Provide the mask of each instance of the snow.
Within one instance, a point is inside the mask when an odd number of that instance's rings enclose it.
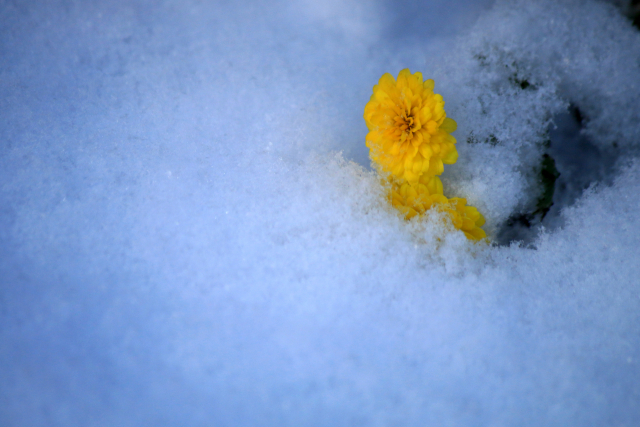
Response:
[[[639,158],[640,34],[613,4],[590,1],[504,1],[358,2],[348,0],[244,3],[184,1],[42,2],[3,2],[0,7],[0,313],[0,424],[9,426],[268,425],[358,425],[633,426],[640,415],[640,269],[637,253],[640,242],[640,162]],[[408,67],[434,78],[449,115],[458,122],[458,162],[445,168],[445,194],[465,197],[485,214],[494,245],[471,245],[462,234],[447,231],[435,213],[423,222],[404,222],[390,209],[368,160],[362,111],[379,76]],[[532,211],[540,194],[539,165],[544,152],[553,157],[560,173],[548,216],[525,229],[507,225],[513,216]]]

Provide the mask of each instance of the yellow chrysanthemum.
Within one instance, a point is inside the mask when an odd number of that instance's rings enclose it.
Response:
[[[417,183],[411,184],[407,182],[399,183],[392,183],[389,192],[389,198],[392,205],[402,213],[407,220],[417,215],[422,215],[428,210],[435,207],[445,213],[450,219],[453,226],[457,229],[462,230],[469,240],[480,240],[486,237],[486,233],[480,228],[486,221],[474,206],[466,206],[466,198],[453,198],[449,199],[443,195],[442,183],[437,176],[429,176],[423,175]]]
[[[456,121],[446,117],[444,109],[444,101],[441,95],[433,93],[434,83],[431,79],[424,81],[421,73],[417,72],[412,75],[407,68],[399,72],[397,80],[390,74],[384,74],[373,88],[373,95],[365,107],[364,116],[369,132],[366,138],[366,144],[369,148],[371,158],[383,175],[393,175],[396,180],[417,183],[421,175],[440,175],[443,171],[443,164],[452,164],[456,162],[458,155],[455,145],[456,139],[449,134],[457,129]]]

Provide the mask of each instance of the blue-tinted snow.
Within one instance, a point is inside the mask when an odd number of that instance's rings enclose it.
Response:
[[[589,1],[490,2],[462,1],[360,3],[336,0],[325,2],[230,2],[168,1],[86,2],[0,2],[0,424],[10,426],[268,425],[441,426],[635,425],[640,416],[640,269],[637,252],[640,245],[640,165],[638,161],[639,35],[614,7]],[[493,234],[509,215],[535,200],[535,167],[550,125],[571,104],[585,114],[583,138],[618,161],[605,183],[566,203],[558,226],[543,233],[533,247],[472,247],[461,234],[443,232],[436,217],[422,224],[404,223],[388,208],[368,163],[362,110],[379,75],[406,67],[434,77],[452,118],[457,119],[460,160],[443,177],[448,191],[467,197],[487,214],[488,228]],[[568,144],[582,138],[558,137],[552,144]]]

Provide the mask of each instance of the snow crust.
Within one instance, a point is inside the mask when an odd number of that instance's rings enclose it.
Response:
[[[150,1],[74,2],[70,1],[2,2],[0,12],[0,424],[9,426],[270,425],[287,426],[482,425],[633,426],[640,417],[640,201],[640,163],[637,152],[640,139],[640,34],[612,4],[589,1],[494,1],[372,2],[248,2]],[[447,195],[465,197],[485,214],[493,238],[511,215],[534,207],[540,188],[537,168],[544,152],[554,155],[567,187],[555,199],[553,219],[543,223],[531,244],[473,245],[460,233],[447,232],[435,213],[422,223],[402,221],[389,207],[367,157],[362,109],[380,75],[407,67],[434,79],[449,116],[456,120],[459,158],[443,175]],[[581,120],[563,127],[570,107],[581,112]],[[598,154],[588,159],[585,143]]]

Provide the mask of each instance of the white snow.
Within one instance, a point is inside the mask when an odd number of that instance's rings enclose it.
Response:
[[[640,200],[640,116],[640,34],[612,4],[577,0],[502,1],[358,2],[349,0],[281,2],[120,1],[87,2],[44,1],[0,3],[0,425],[15,426],[214,426],[459,426],[634,426],[640,418]],[[388,205],[368,160],[362,111],[379,76],[408,67],[434,79],[449,116],[456,120],[459,160],[442,175],[447,195],[465,197],[487,216],[487,231],[495,241],[511,215],[532,210],[540,193],[539,162],[544,151],[554,156],[561,175],[548,219],[522,234],[525,244],[471,245],[461,233],[447,232],[435,214],[422,223],[401,221]],[[571,120],[569,106],[583,115],[582,124]]]

